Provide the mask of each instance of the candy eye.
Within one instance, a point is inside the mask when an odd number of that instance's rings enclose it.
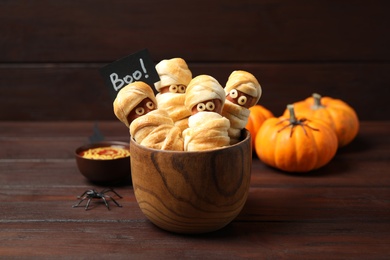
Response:
[[[179,85],[179,87],[178,92],[181,93],[185,93],[186,91],[186,86],[182,85]]]
[[[233,89],[229,92],[230,96],[230,97],[235,98],[239,97],[238,96],[238,91],[235,89]]]
[[[178,91],[178,87],[175,85],[171,85],[169,88],[169,92],[173,93],[177,93]]]
[[[197,110],[199,111],[203,111],[207,108],[206,107],[204,103],[199,103],[197,106]]]
[[[149,109],[154,109],[154,103],[151,101],[150,101],[146,103],[146,107]]]
[[[146,112],[145,111],[143,107],[137,107],[135,111],[136,114],[141,116],[142,115]]]
[[[238,99],[238,104],[242,106],[246,104],[247,100],[247,97],[245,96],[240,96]]]
[[[212,111],[215,109],[215,105],[214,102],[210,101],[206,103],[206,108],[207,110]]]

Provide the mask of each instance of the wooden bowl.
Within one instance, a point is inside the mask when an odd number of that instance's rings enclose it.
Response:
[[[211,232],[222,228],[231,222],[241,211],[246,201],[249,192],[252,158],[250,133],[244,129],[242,141],[236,144],[223,148],[208,151],[188,152],[169,151],[150,149],[138,144],[131,138],[130,143],[132,182],[135,195],[141,210],[152,223],[165,230],[177,233],[193,234]]]
[[[96,142],[98,143],[89,144],[78,147],[75,151],[75,157],[78,168],[81,174],[89,180],[89,181],[101,184],[112,184],[129,183],[131,179],[130,164],[130,156],[114,159],[104,160],[92,159],[88,159],[82,156],[81,157],[82,152],[92,148],[105,147],[117,147],[129,149],[129,144],[125,142],[111,141]]]

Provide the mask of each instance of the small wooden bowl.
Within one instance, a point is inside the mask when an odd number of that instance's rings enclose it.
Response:
[[[135,195],[141,210],[152,223],[165,230],[177,233],[193,234],[211,232],[222,228],[231,222],[241,211],[246,201],[249,192],[252,158],[250,135],[247,130],[243,130],[243,140],[235,145],[208,151],[185,152],[158,150],[147,148],[138,144],[131,138],[130,143],[132,182]]]
[[[122,182],[130,182],[131,178],[130,165],[130,156],[114,159],[106,160],[92,159],[88,159],[82,156],[81,157],[82,152],[92,148],[105,147],[119,147],[129,149],[129,144],[124,142],[114,141],[104,141],[95,143],[91,144],[87,144],[79,147],[75,150],[75,157],[78,168],[81,174],[89,180],[89,181],[102,184],[119,184]]]

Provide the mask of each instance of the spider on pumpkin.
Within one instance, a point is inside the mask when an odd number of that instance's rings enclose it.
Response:
[[[105,189],[99,192],[93,189],[85,191],[83,194],[77,197],[77,198],[81,200],[76,204],[72,206],[74,208],[79,206],[84,200],[88,199],[87,203],[85,207],[85,210],[88,210],[90,203],[92,199],[102,199],[104,202],[108,210],[110,209],[108,202],[106,198],[108,198],[114,202],[118,207],[122,207],[115,199],[105,193],[112,192],[120,198],[122,198],[122,196],[121,196],[111,188],[107,188],[109,189]]]

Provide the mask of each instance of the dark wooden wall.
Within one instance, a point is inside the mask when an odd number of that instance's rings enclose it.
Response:
[[[0,1],[0,120],[113,120],[112,103],[108,90],[98,72],[99,68],[115,60],[147,47],[155,62],[168,58],[181,57],[187,61],[194,75],[209,74],[217,78],[223,86],[229,74],[236,69],[248,70],[257,77],[263,88],[263,96],[259,103],[267,107],[276,115],[280,115],[288,103],[303,99],[315,92],[325,95],[343,99],[356,109],[361,120],[390,120],[388,101],[390,97],[390,2],[386,0],[359,1],[355,0],[319,1],[297,0],[264,0],[168,1],[147,0],[137,1],[124,1],[78,0],[60,1],[38,0]]]

